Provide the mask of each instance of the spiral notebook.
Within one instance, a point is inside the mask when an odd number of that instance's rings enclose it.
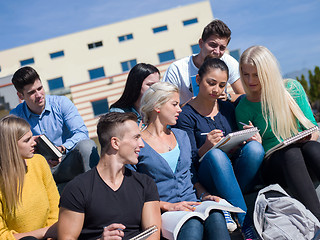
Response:
[[[130,240],[143,240],[147,239],[150,235],[157,231],[158,231],[158,230],[157,226],[154,225],[150,227],[146,229],[146,230],[134,237],[129,239]]]
[[[286,139],[282,142],[278,144],[277,145],[270,149],[266,152],[265,157],[266,158],[270,157],[271,154],[276,151],[300,140],[317,131],[319,131],[319,127],[317,126],[315,126],[308,129],[298,133],[297,135],[291,137]]]
[[[216,145],[212,147],[209,151],[212,149],[218,148],[227,153],[232,149],[243,142],[250,138],[254,135],[259,132],[258,128],[256,127],[251,127],[251,128],[238,131],[231,133],[230,133],[225,137],[220,140]],[[207,154],[205,154],[200,158],[199,162],[201,162],[203,157]]]

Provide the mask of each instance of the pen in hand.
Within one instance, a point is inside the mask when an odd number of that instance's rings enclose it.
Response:
[[[202,133],[199,135],[208,135],[210,133],[208,132],[206,133]],[[224,131],[220,131],[224,134],[226,133]]]
[[[241,125],[249,127],[254,127],[252,125],[246,124],[242,122],[239,122]],[[250,120],[249,122],[251,123]]]

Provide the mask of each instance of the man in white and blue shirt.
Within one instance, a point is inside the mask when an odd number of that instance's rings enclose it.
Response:
[[[176,85],[179,89],[180,93],[180,104],[183,104],[189,101],[194,95],[191,83],[193,76],[194,80],[200,67],[208,55],[213,58],[218,58],[224,61],[228,67],[229,71],[228,82],[231,86],[234,92],[230,94],[226,92],[220,96],[220,99],[227,100],[233,102],[235,102],[239,96],[245,93],[240,78],[239,69],[239,65],[236,59],[225,53],[228,45],[231,39],[231,31],[227,25],[223,22],[221,20],[215,19],[206,26],[199,41],[200,52],[196,54],[177,60],[170,65],[164,75],[162,81]]]

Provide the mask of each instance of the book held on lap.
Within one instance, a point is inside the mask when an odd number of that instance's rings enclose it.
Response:
[[[286,139],[280,143],[270,149],[266,152],[265,157],[266,158],[270,157],[271,154],[276,151],[285,147],[302,139],[317,131],[319,131],[319,127],[318,126],[314,126],[297,134],[296,135]]]
[[[144,240],[146,239],[152,234],[158,230],[157,226],[154,225],[148,228],[144,231],[134,237],[129,239],[130,240]]]
[[[232,149],[243,142],[255,135],[255,134],[259,132],[258,128],[256,127],[252,127],[250,128],[230,133],[226,136],[221,139],[216,145],[212,147],[209,151],[212,149],[218,148],[227,153]],[[203,158],[206,154],[205,154],[200,158],[199,162],[201,162]]]
[[[162,234],[166,239],[173,240],[177,239],[178,234],[182,226],[185,222],[191,218],[196,217],[201,218],[199,219],[205,220],[209,215],[211,211],[216,209],[219,210],[225,210],[231,212],[246,213],[238,207],[235,207],[222,198],[220,202],[210,201],[204,201],[199,205],[195,206],[195,210],[193,212],[189,211],[170,211],[163,213],[161,217],[162,219]]]
[[[37,145],[36,146],[37,153],[41,154],[43,156],[48,160],[58,160],[61,156],[62,158],[62,154],[54,144],[48,139],[46,135],[43,134],[43,135],[38,136],[38,138],[36,138]]]

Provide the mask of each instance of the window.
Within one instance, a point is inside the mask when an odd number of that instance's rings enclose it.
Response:
[[[137,63],[136,59],[133,59],[128,61],[122,62],[121,63],[122,71],[124,72],[128,71],[136,65]]]
[[[97,41],[99,42],[96,42],[88,44],[88,48],[90,49],[97,48],[103,46],[103,45],[102,41]]]
[[[62,88],[64,88],[63,78],[61,77],[57,77],[59,78],[56,78],[48,80],[48,84],[50,91]]]
[[[91,80],[97,79],[100,78],[105,77],[105,74],[104,69],[105,68],[101,67],[99,68],[88,70],[89,71],[90,79]]]
[[[159,33],[157,32],[167,31],[168,29],[167,25],[162,26],[151,29],[153,30],[153,33]]]
[[[33,64],[35,63],[34,58],[28,58],[30,59],[21,60],[20,63],[21,67],[24,66],[28,65]]]
[[[237,50],[230,51],[230,55],[238,61],[240,60],[240,50],[239,49],[235,49]]]
[[[108,112],[109,111],[108,100],[106,99],[103,99],[99,100],[91,102],[94,115],[95,116],[97,116]]]
[[[118,38],[119,42],[126,41],[132,39],[133,39],[133,34],[126,34],[128,35],[119,36]]]
[[[183,25],[185,26],[193,24],[198,22],[198,19],[196,18],[192,18],[194,19],[191,19],[183,21]]]
[[[174,51],[172,50],[169,51],[161,53],[158,53],[158,55],[160,63],[172,60],[176,59],[175,58]]]
[[[64,55],[64,51],[57,51],[59,52],[50,53],[50,58],[52,59],[60,57],[63,57]]]
[[[197,54],[201,51],[200,50],[199,44],[193,44],[195,45],[191,45],[192,52],[193,54]]]

